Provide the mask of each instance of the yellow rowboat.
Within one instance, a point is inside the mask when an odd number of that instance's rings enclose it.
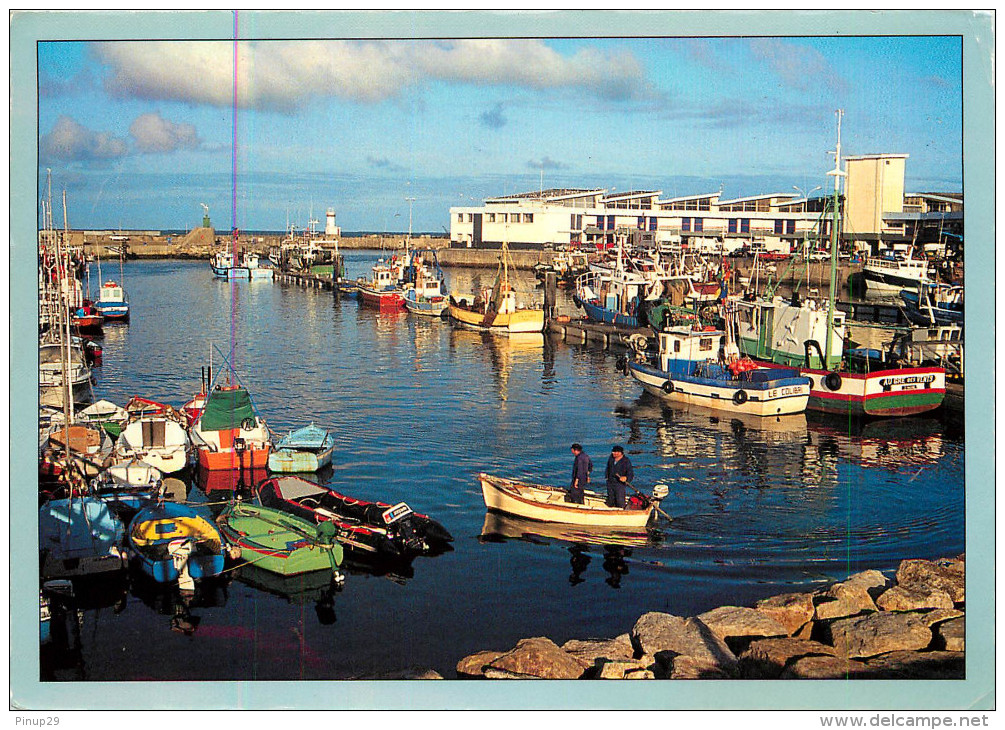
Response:
[[[658,506],[659,499],[645,497],[638,506],[630,504],[628,508],[607,507],[605,497],[594,492],[585,491],[584,504],[565,503],[566,490],[562,488],[526,483],[481,473],[478,478],[481,484],[484,501],[488,509],[532,520],[573,525],[630,528],[646,528]]]
[[[513,333],[540,333],[544,327],[544,312],[540,309],[526,309],[508,308],[510,311],[498,311],[490,307],[479,307],[477,303],[463,297],[451,296],[448,311],[449,316],[459,323],[485,330],[502,331]]]

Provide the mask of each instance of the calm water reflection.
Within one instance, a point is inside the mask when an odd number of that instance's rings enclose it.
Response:
[[[280,581],[247,568],[232,571],[188,597],[134,578],[92,604],[60,609],[61,641],[45,650],[44,676],[57,679],[308,679],[358,677],[422,665],[451,677],[457,660],[480,649],[508,649],[521,637],[546,635],[555,640],[618,635],[649,609],[689,616],[725,603],[743,605],[774,593],[806,589],[864,568],[893,569],[901,558],[952,555],[964,550],[962,437],[936,419],[885,421],[859,427],[809,416],[762,422],[663,406],[614,370],[614,355],[541,337],[504,338],[456,328],[442,321],[376,312],[325,292],[270,282],[226,282],[212,279],[204,262],[127,262],[124,278],[134,312],[129,326],[108,326],[95,395],[121,404],[136,393],[181,406],[199,387],[200,367],[228,356],[274,431],[281,432],[312,422],[332,428],[338,441],[333,468],[319,478],[346,493],[411,506],[440,520],[455,537],[453,552],[378,571],[351,565],[344,589],[336,592],[323,580]],[[675,517],[650,535],[612,535],[608,539],[486,514],[476,476],[481,471],[557,484],[568,480],[572,441],[581,441],[601,471],[611,444],[624,443],[642,489],[664,482],[671,490],[662,507]],[[231,474],[200,481],[192,475],[188,498],[215,512],[238,480]],[[461,291],[491,282],[492,270],[447,270],[451,288]],[[365,273],[376,252],[351,252],[349,275]],[[541,298],[529,274],[521,279],[526,293]],[[565,293],[560,311],[575,312]]]

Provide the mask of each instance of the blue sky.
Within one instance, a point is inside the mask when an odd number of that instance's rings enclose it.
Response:
[[[199,224],[205,202],[217,229],[283,229],[288,219],[300,227],[332,205],[344,230],[404,230],[408,223],[408,197],[413,197],[413,230],[441,232],[449,227],[449,208],[513,192],[546,186],[662,190],[664,197],[719,190],[727,197],[825,186],[834,140],[834,109],[844,108],[843,151],[848,155],[884,152],[908,153],[906,186],[913,191],[961,191],[962,183],[961,41],[955,37],[537,39],[239,42],[234,123],[235,45],[228,41],[46,42],[38,44],[40,178],[51,167],[55,189],[66,188],[71,227],[184,228]],[[232,204],[236,139],[236,209]]]

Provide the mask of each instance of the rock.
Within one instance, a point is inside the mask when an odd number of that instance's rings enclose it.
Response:
[[[876,570],[869,570],[854,574],[840,584],[836,584],[851,588],[860,588],[866,590],[874,598],[892,585],[892,581],[882,573]]]
[[[577,679],[583,675],[584,669],[581,663],[560,648],[545,636],[520,640],[514,649],[499,656],[490,662],[485,672],[488,677],[488,668],[521,675],[527,675],[550,679]]]
[[[954,602],[946,591],[939,589],[928,589],[921,587],[910,589],[898,585],[887,590],[876,599],[876,604],[880,609],[888,611],[912,611],[931,608],[953,608]]]
[[[692,618],[684,619],[672,615],[652,612],[645,614],[637,621],[631,633],[633,645],[638,653],[654,655],[658,661],[665,663],[670,659],[676,672],[676,658],[681,655],[695,658],[700,664],[719,668],[731,675],[735,672],[737,665],[736,657],[722,639],[717,636],[699,619]]]
[[[936,645],[948,651],[955,652],[963,652],[965,649],[965,617],[955,618],[939,624],[935,627]]]
[[[653,677],[655,676],[647,666],[639,662],[633,661],[605,661],[601,660],[599,667],[598,679],[621,679],[626,678],[629,673],[648,672]]]
[[[866,673],[867,668],[864,663],[848,659],[831,656],[808,656],[796,660],[785,668],[779,677],[783,679],[846,679],[862,676]]]
[[[672,658],[672,666],[668,675],[670,679],[730,679],[731,675],[720,667],[711,662],[690,656],[679,655]]]
[[[936,609],[919,615],[926,623],[930,627],[944,621],[959,617],[964,616],[964,611],[953,608],[951,609]]]
[[[961,559],[942,558],[936,561],[918,560],[906,560],[901,562],[896,575],[897,584],[906,589],[929,591],[937,589],[945,591],[955,603],[965,603],[965,562]]]
[[[918,650],[927,648],[932,640],[932,632],[925,621],[918,614],[881,612],[859,617],[839,620],[831,624],[829,628],[833,646],[838,657],[870,657],[898,650]]]
[[[777,637],[786,636],[790,633],[783,624],[764,613],[752,608],[729,606],[724,606],[701,614],[697,618],[710,628],[715,635],[724,640],[737,637]]]
[[[444,679],[439,673],[431,669],[413,668],[415,667],[384,673],[370,677],[371,679],[408,680]]]
[[[834,656],[834,648],[819,642],[789,638],[774,638],[754,641],[739,658],[741,675],[745,678],[765,679],[778,677],[791,660],[805,656],[820,655]]]
[[[484,668],[497,658],[502,656],[503,652],[493,651],[482,651],[464,658],[457,663],[456,667],[456,671],[459,678],[481,677],[484,676]]]
[[[624,676],[624,679],[655,679],[655,674],[649,669],[640,668],[627,671]]]
[[[587,668],[595,666],[599,660],[618,661],[625,661],[634,659],[634,651],[629,634],[623,634],[613,639],[603,640],[578,640],[574,639],[566,642],[561,648]]]
[[[539,676],[530,674],[523,674],[503,669],[500,669],[489,666],[485,668],[484,676],[488,679],[542,679]]]
[[[820,595],[820,599],[816,606],[815,615],[817,619],[825,620],[857,615],[866,611],[874,611],[878,610],[870,591],[877,588],[874,574],[882,580],[885,586],[886,578],[876,571],[868,571],[854,575],[846,581],[834,584]]]
[[[964,655],[962,651],[932,651],[928,652],[896,651],[866,661],[869,677],[879,679],[965,679],[965,670]]]
[[[812,594],[804,593],[792,593],[790,594],[783,594],[759,601],[755,605],[755,610],[764,614],[778,622],[785,627],[787,635],[793,635],[813,619],[814,613],[814,607]]]

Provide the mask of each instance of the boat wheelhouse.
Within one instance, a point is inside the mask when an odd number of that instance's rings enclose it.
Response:
[[[248,269],[240,265],[236,262],[234,254],[230,251],[219,251],[212,256],[210,264],[214,277],[225,279],[233,279],[238,278],[245,279],[249,278],[249,274]]]
[[[98,299],[94,306],[99,311],[106,321],[129,321],[129,302],[125,291],[121,285],[113,281],[106,281],[100,290]]]
[[[386,261],[382,259],[373,265],[370,279],[362,278],[357,280],[358,291],[360,300],[365,304],[376,307],[383,311],[393,311],[400,310],[404,305],[404,292],[400,283],[404,274],[404,259],[394,256]]]

